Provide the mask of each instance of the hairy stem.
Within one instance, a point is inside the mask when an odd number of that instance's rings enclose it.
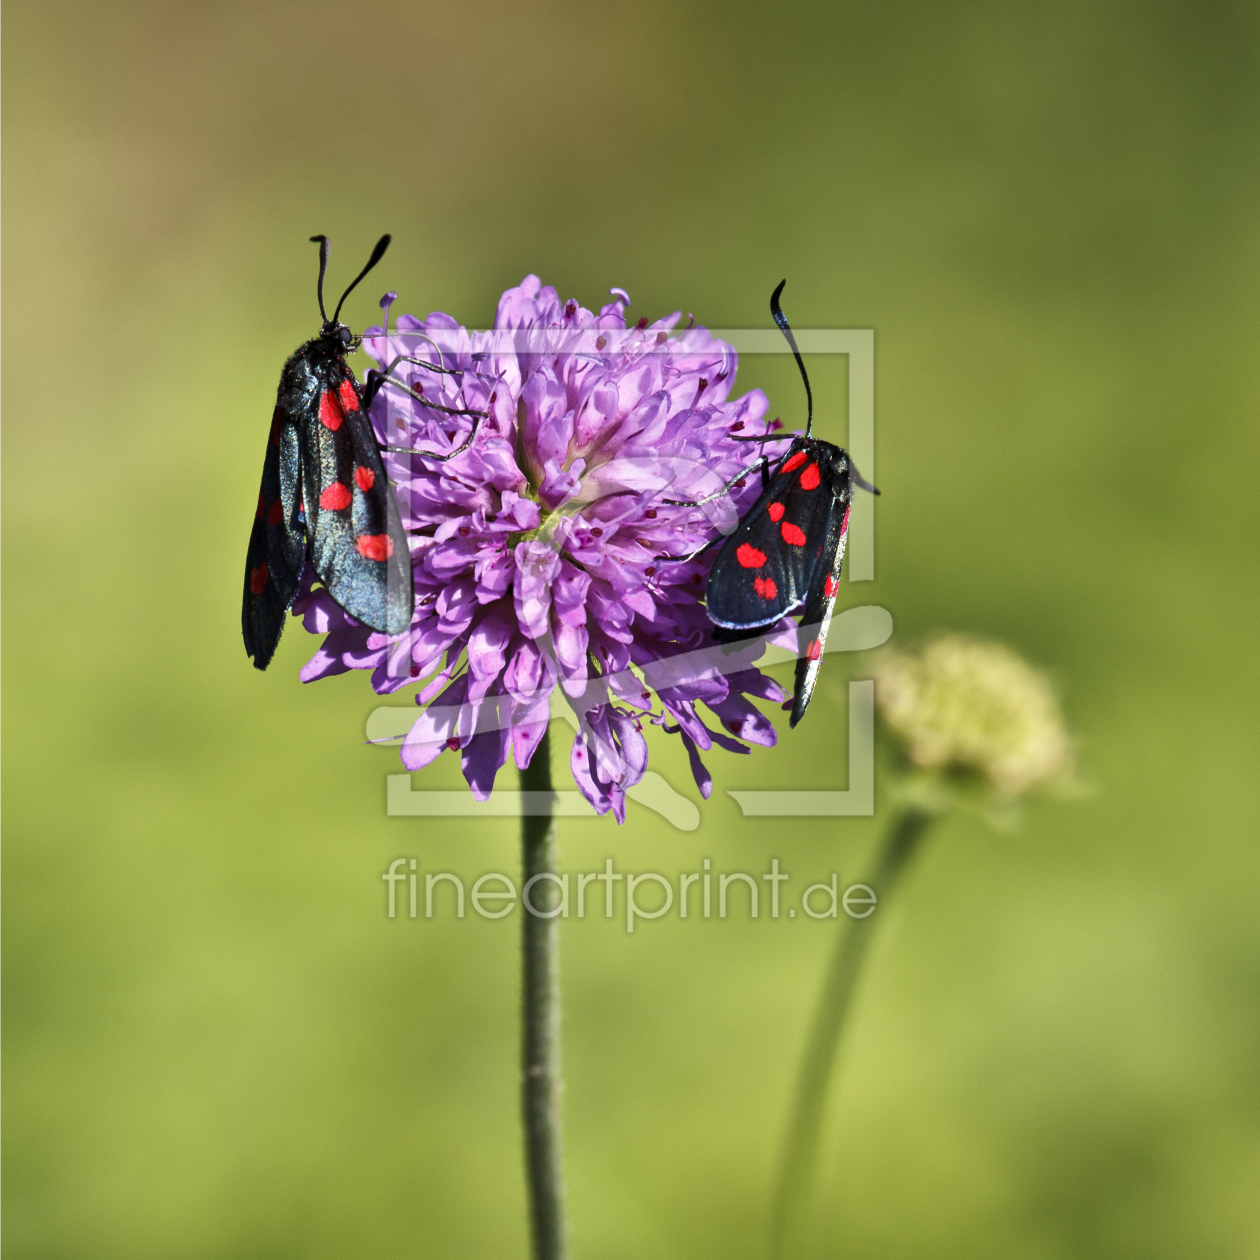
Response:
[[[544,733],[527,769],[521,771],[521,791],[537,795],[525,799],[535,804],[541,799],[548,801],[546,814],[523,813],[522,826],[524,895],[522,909],[523,930],[522,1041],[522,1101],[534,1260],[563,1260],[567,1253],[563,1210],[564,1204],[560,1099],[562,1087],[560,1073],[559,920],[543,916],[559,906],[559,889],[554,880],[543,878],[529,886],[537,876],[556,873],[558,851],[554,818],[551,813],[552,791],[549,733]]]
[[[808,1226],[821,1130],[838,1050],[856,983],[874,934],[877,915],[847,922],[841,927],[828,968],[797,1079],[791,1122],[783,1151],[771,1224],[771,1255],[774,1260],[802,1260],[808,1240]],[[883,907],[922,838],[933,815],[913,807],[895,816],[876,854],[871,871],[862,882],[874,889]]]

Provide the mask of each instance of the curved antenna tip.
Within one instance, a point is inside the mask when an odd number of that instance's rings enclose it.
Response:
[[[334,324],[338,319],[343,305],[346,299],[363,278],[374,268],[383,256],[392,240],[390,234],[384,234],[377,242],[366,265],[350,284],[342,295],[332,317]]]
[[[786,284],[786,277],[775,289],[770,302],[772,316],[787,340],[799,369],[807,395],[807,421],[804,437],[809,438],[812,432],[812,392],[805,366],[789,323],[780,306],[779,298]]]
[[[319,256],[319,272],[317,284],[317,298],[322,319],[327,323],[327,317],[324,303],[323,286],[328,264],[330,252],[330,238],[323,234],[317,234],[310,238],[311,243],[318,243],[320,247]]]

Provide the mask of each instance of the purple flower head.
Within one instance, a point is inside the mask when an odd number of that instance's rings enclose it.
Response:
[[[368,669],[378,694],[423,681],[415,700],[425,707],[402,744],[402,762],[412,771],[457,750],[474,796],[485,800],[509,755],[525,768],[545,730],[554,701],[566,707],[577,731],[570,758],[574,779],[596,810],[624,820],[625,794],[647,771],[645,719],[682,738],[704,797],[712,781],[699,756],[714,745],[739,753],[777,740],[772,725],[748,697],[783,701],[783,689],[752,666],[763,644],[718,648],[700,597],[715,550],[694,554],[732,527],[759,494],[759,476],[698,507],[671,505],[712,495],[755,460],[761,448],[731,440],[766,433],[767,399],[759,390],[728,400],[738,361],[733,348],[696,326],[672,333],[680,316],[626,327],[624,291],[596,315],[530,276],[500,299],[493,330],[471,333],[442,312],[421,320],[404,314],[388,333],[389,294],[382,302],[387,325],[366,330],[363,347],[384,368],[403,355],[373,403],[370,416],[381,444],[456,455],[445,462],[418,454],[385,454],[410,540],[416,601],[412,624],[402,636],[381,635],[354,622],[309,578],[294,608],[325,641],[301,674],[304,682],[354,669]]]

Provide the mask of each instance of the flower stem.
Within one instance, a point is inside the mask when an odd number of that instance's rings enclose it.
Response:
[[[801,1260],[807,1246],[809,1217],[821,1129],[838,1048],[858,976],[874,933],[875,917],[845,923],[836,941],[799,1071],[791,1121],[782,1157],[771,1225],[771,1257],[775,1260]],[[864,880],[885,904],[934,815],[911,807],[895,816],[876,854],[873,868]]]
[[[567,1252],[563,1210],[560,1052],[559,917],[544,917],[522,904],[523,933],[522,1038],[522,1101],[534,1260],[563,1260]],[[558,851],[555,824],[549,805],[547,815],[525,813],[522,818],[523,880],[526,885],[536,876],[556,873]],[[527,769],[521,771],[521,790],[553,800],[549,733],[544,733]],[[541,878],[525,895],[536,910],[546,913],[559,906],[559,891],[555,880]]]

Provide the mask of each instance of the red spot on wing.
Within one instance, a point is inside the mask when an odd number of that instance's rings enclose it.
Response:
[[[784,505],[778,502],[769,504],[767,510],[771,520],[776,523],[782,519],[785,511]]]
[[[250,571],[249,582],[251,593],[258,595],[262,593],[268,580],[268,567],[265,562]]]
[[[394,549],[392,541],[386,533],[377,535],[360,535],[355,542],[356,550],[361,557],[376,561],[383,561],[392,556]]]
[[[836,595],[838,588],[838,584],[833,574],[828,574],[824,586],[824,597],[831,598]]]
[[[851,504],[846,506],[845,514],[842,522],[841,531],[842,536],[846,534],[848,528],[851,508]]]
[[[772,578],[765,578],[757,577],[754,582],[754,586],[757,594],[762,598],[768,600],[774,600],[777,595],[777,588],[776,584]]]
[[[805,463],[807,456],[804,451],[799,451],[782,466],[781,473],[788,473]]]
[[[352,497],[350,490],[342,483],[334,482],[323,490],[320,497],[320,509],[325,510],[336,511],[344,509],[350,505]]]
[[[799,481],[800,487],[805,490],[813,490],[819,485],[820,479],[820,475],[819,468],[817,463],[812,463],[801,475]]]
[[[267,519],[269,525],[278,526],[282,524],[284,517],[282,500],[278,499],[272,503],[268,512]]]
[[[765,554],[745,541],[736,549],[736,557],[740,565],[745,568],[760,568],[765,564],[766,558]]]
[[[346,412],[359,410],[359,401],[357,393],[352,382],[347,379],[339,387],[338,394],[343,407]]]
[[[781,533],[784,541],[793,546],[805,546],[806,537],[803,531],[793,523],[784,521],[781,526]]]
[[[359,488],[366,493],[372,488],[375,482],[375,474],[371,469],[364,467],[357,467],[354,473],[354,479]]]
[[[807,651],[807,659],[810,661],[817,661],[822,656],[822,646],[820,640],[816,639],[809,644]]]
[[[324,391],[321,396],[319,407],[319,417],[322,424],[331,431],[337,431],[341,426],[344,420],[344,415],[337,399],[331,391]]]

